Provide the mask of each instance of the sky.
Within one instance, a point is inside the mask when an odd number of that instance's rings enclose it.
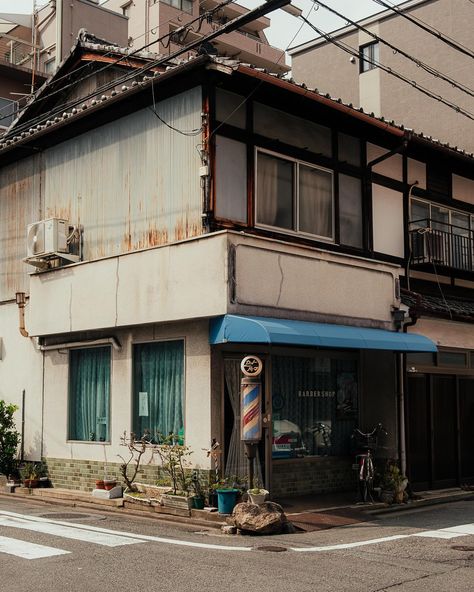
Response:
[[[271,26],[266,31],[269,42],[273,46],[286,49],[300,44],[315,38],[316,34],[309,26],[305,25],[301,28],[302,22],[298,19],[278,9],[269,15],[272,22]],[[344,26],[345,22],[321,7],[315,11],[315,4],[310,0],[292,0],[293,4],[302,9],[305,17],[324,31],[329,32]],[[384,9],[373,0],[325,0],[323,1],[352,20],[358,20],[365,17],[383,10]],[[0,12],[23,13],[31,13],[34,0],[0,0]],[[252,8],[262,4],[262,0],[238,0],[238,3],[248,8]],[[36,5],[45,4],[44,0],[36,0]],[[401,0],[393,0],[393,3],[398,4]]]

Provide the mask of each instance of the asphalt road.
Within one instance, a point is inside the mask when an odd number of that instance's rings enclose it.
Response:
[[[213,530],[206,531],[166,524],[161,521],[44,504],[1,497],[0,505],[0,590],[20,592],[39,589],[48,592],[103,592],[107,590],[235,592],[247,591],[270,592],[360,592],[404,591],[429,592],[474,592],[474,501],[464,501],[391,515],[371,522],[310,533],[265,537],[224,536]],[[267,546],[280,548],[280,552],[260,549]]]

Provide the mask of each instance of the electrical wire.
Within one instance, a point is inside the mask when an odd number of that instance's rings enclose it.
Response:
[[[474,59],[474,51],[451,38],[423,21],[419,18],[413,15],[409,15],[404,11],[395,6],[389,4],[383,0],[372,0],[376,3],[394,12],[400,16],[411,22],[426,32],[434,36],[452,48]]]
[[[411,80],[404,75],[374,59],[364,56],[364,61],[397,78],[430,98],[434,99],[469,119],[474,121],[474,114],[464,109],[440,95],[436,94],[415,81]],[[360,54],[358,50],[335,38],[331,35],[321,30],[303,16],[298,17],[303,20],[319,35],[354,57],[360,59]]]
[[[441,79],[450,84],[454,87],[471,96],[474,97],[474,91],[467,86],[456,81],[435,68],[414,57],[371,31],[358,23],[348,18],[344,15],[319,0],[312,0],[312,2],[324,8],[344,20],[348,23],[372,37],[373,39],[390,48],[395,52],[403,56],[414,63],[433,76],[437,78]]]
[[[64,103],[57,105],[45,114],[43,113],[22,125],[16,126],[1,138],[4,140],[13,135],[17,135],[22,132],[36,125],[40,122],[46,121],[51,117],[56,117],[63,111],[73,108],[87,100],[116,87],[119,85],[138,77],[152,69],[168,63],[175,58],[199,45],[201,39],[189,44],[182,48],[177,50],[166,56],[149,62],[140,68],[131,73],[127,73],[103,85],[96,88],[89,94],[73,100],[68,103]],[[212,14],[226,5],[234,2],[236,0],[227,0],[206,13]],[[71,84],[72,86],[81,81],[81,79]],[[217,29],[214,33],[220,34]],[[155,43],[159,40],[154,40]],[[105,67],[98,72],[102,71]]]
[[[168,33],[157,39],[121,57],[97,70],[95,70],[76,80],[57,89],[50,92],[45,96],[34,99],[35,105],[44,100],[49,99],[56,94],[62,93],[69,88],[76,85],[90,77],[98,74],[123,62],[125,66],[128,60],[153,45],[176,35],[177,30]],[[226,6],[235,2],[237,0],[225,0],[217,6],[201,14],[179,29],[186,29],[196,22],[203,21]],[[57,85],[57,83],[64,79],[69,79],[84,68],[90,68],[94,63],[90,62],[71,71],[66,74],[51,81],[51,85]],[[104,57],[116,54],[118,50],[123,48],[117,47],[102,55]],[[138,39],[157,29],[157,26],[155,26],[134,39]],[[19,113],[25,109],[29,105],[16,109],[13,114]],[[168,24],[172,19],[159,24]],[[200,6],[207,0],[201,0]]]
[[[230,120],[233,115],[254,95],[264,82],[263,80],[260,80],[253,90],[243,99],[225,119],[216,126],[209,136],[208,140],[210,140],[225,123]],[[305,24],[304,21],[300,26],[291,40],[283,51],[279,59],[275,62],[273,62],[275,66],[278,66],[282,58],[291,46],[303,28]],[[312,12],[312,6],[308,11],[307,16]]]
[[[173,126],[167,122],[157,113],[156,108],[155,95],[154,88],[154,84],[151,84],[151,91],[152,95],[153,107],[148,107],[152,112],[158,119],[160,121],[166,126],[173,131],[185,136],[196,136],[202,133],[203,129],[203,125],[199,128],[192,130],[181,130]]]

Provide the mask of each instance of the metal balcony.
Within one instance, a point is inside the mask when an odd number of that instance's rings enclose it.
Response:
[[[410,222],[409,235],[411,254],[411,267],[432,271],[439,267],[468,272],[474,272],[474,234],[473,230],[429,219],[424,219]]]

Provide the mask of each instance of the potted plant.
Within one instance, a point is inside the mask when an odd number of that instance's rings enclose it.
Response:
[[[39,481],[36,467],[36,463],[27,461],[23,465],[20,469],[20,474],[22,478],[24,486],[28,488],[37,488],[39,485]]]
[[[46,463],[42,462],[38,462],[36,466],[36,471],[39,481],[39,487],[46,488],[50,486],[50,481],[48,475],[48,471]]]
[[[200,509],[200,510],[204,509],[205,503],[205,498],[200,481],[199,480],[199,473],[195,470],[192,476],[192,485],[194,489],[195,493],[193,497],[193,508],[196,509]]]
[[[117,484],[117,480],[111,477],[104,476],[104,482],[103,480],[105,490],[109,491],[114,488]]]
[[[261,487],[257,481],[252,489],[248,489],[247,492],[251,503],[258,505],[264,503],[266,496],[269,495],[269,491]]]
[[[188,458],[192,453],[189,447],[181,443],[182,438],[175,434],[170,434],[166,437],[159,434],[158,439],[159,444],[156,448],[156,452],[161,460],[162,469],[169,478],[171,483],[171,490],[161,496],[161,502],[163,506],[171,508],[189,510],[192,506],[192,498],[190,495],[192,480]]]
[[[380,497],[382,502],[389,503],[403,503],[405,493],[408,483],[408,479],[402,473],[397,464],[393,462],[388,462],[385,472],[382,477],[381,484],[381,492]]]
[[[231,514],[237,502],[237,497],[241,490],[238,486],[238,480],[231,477],[221,479],[216,489],[218,506],[218,512],[221,514]]]

